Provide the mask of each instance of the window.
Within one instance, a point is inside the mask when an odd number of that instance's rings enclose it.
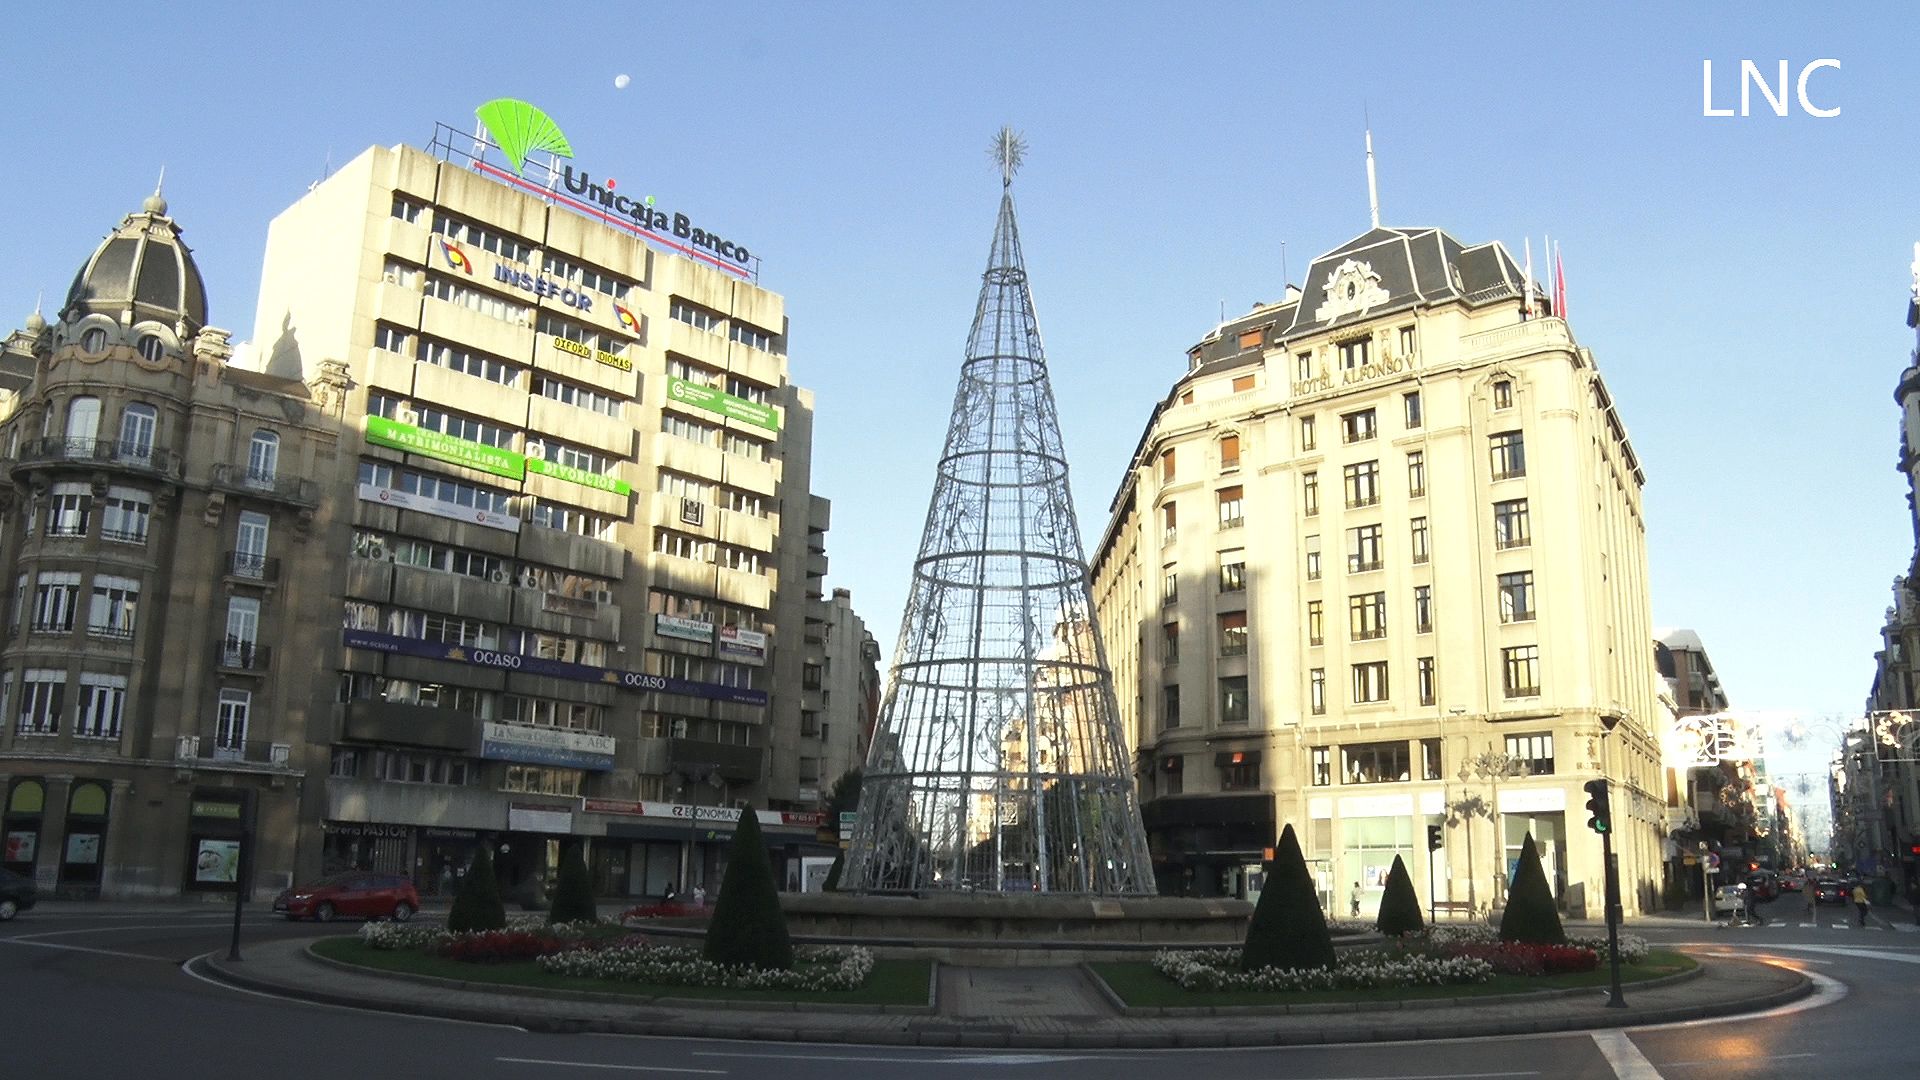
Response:
[[[759,404],[768,404],[772,396],[772,391],[766,386],[729,374],[725,381],[725,391],[736,397]]]
[[[29,575],[21,572],[16,580],[9,617],[8,628],[9,634],[17,632],[24,618],[26,604],[29,596]],[[0,716],[4,711],[0,709]]]
[[[1416,658],[1417,689],[1420,705],[1431,706],[1436,703],[1435,658],[1429,656]],[[1437,775],[1427,775],[1424,779],[1438,779]]]
[[[1520,762],[1519,774],[1535,776],[1555,774],[1555,755],[1552,733],[1531,733],[1505,736],[1505,753]]]
[[[1312,352],[1296,354],[1296,379],[1300,381],[1307,381],[1313,378],[1314,365]]]
[[[1175,503],[1169,503],[1161,507],[1162,539],[1164,544],[1173,543],[1177,537],[1177,509]]]
[[[571,406],[615,418],[620,417],[622,409],[621,400],[599,391],[544,374],[536,374],[532,382],[532,393]]]
[[[1349,574],[1380,569],[1383,565],[1382,526],[1375,524],[1347,530]]]
[[[103,351],[107,345],[107,335],[104,329],[96,326],[90,328],[83,332],[81,339],[81,347],[84,352],[91,354],[97,354]]]
[[[1316,746],[1310,748],[1311,786],[1322,787],[1331,785],[1331,761],[1330,746]]]
[[[1419,450],[1407,453],[1407,472],[1409,493],[1409,497],[1421,497],[1425,495],[1426,479],[1424,465],[1424,453]]]
[[[1220,465],[1222,471],[1233,471],[1239,469],[1240,459],[1240,441],[1238,435],[1225,435],[1220,438],[1219,443]]]
[[[599,292],[616,300],[624,300],[631,287],[628,283],[604,271],[578,264],[549,252],[543,255],[543,268],[545,273],[579,285],[586,289]]]
[[[1317,471],[1309,471],[1302,474],[1302,496],[1303,514],[1307,517],[1313,517],[1318,515],[1320,511],[1319,500],[1319,488]]]
[[[1341,745],[1344,781],[1350,784],[1362,784],[1403,782],[1410,779],[1409,745],[1405,740]]]
[[[754,436],[732,431],[724,431],[720,446],[724,453],[760,461],[770,460],[770,442]]]
[[[1375,409],[1366,409],[1341,416],[1343,443],[1348,444],[1375,439],[1377,433],[1377,423]]]
[[[1248,682],[1247,676],[1236,676],[1219,679],[1219,701],[1220,705],[1219,720],[1221,724],[1245,724],[1249,715]]]
[[[1161,658],[1164,664],[1169,665],[1177,664],[1179,659],[1179,624],[1174,622],[1163,624],[1162,649],[1162,654]]]
[[[140,582],[136,579],[96,574],[92,580],[90,606],[87,631],[90,636],[124,640],[129,640],[134,636],[140,591]]]
[[[91,457],[98,434],[99,423],[101,416],[101,404],[99,398],[90,396],[76,396],[69,401],[65,431],[68,454]]]
[[[1162,775],[1164,779],[1164,793],[1169,794],[1179,794],[1183,792],[1183,757],[1176,755],[1161,759]]]
[[[1178,598],[1178,571],[1176,566],[1170,565],[1163,569],[1163,592],[1162,599],[1163,605],[1175,603]]]
[[[1324,619],[1323,602],[1319,600],[1308,601],[1306,620],[1308,641],[1309,645],[1320,645],[1324,643]]]
[[[1426,780],[1438,780],[1443,778],[1442,740],[1437,737],[1420,739],[1422,768],[1421,779]]]
[[[1386,636],[1386,601],[1384,592],[1374,592],[1349,596],[1350,628],[1350,639],[1355,641],[1380,639]]]
[[[1232,393],[1240,393],[1253,390],[1255,386],[1255,377],[1250,374],[1235,377],[1232,381],[1231,387]]]
[[[1493,406],[1495,410],[1503,410],[1511,408],[1513,404],[1512,383],[1508,380],[1503,379],[1494,382],[1492,388]]]
[[[1162,728],[1169,729],[1179,727],[1181,722],[1180,705],[1180,688],[1176,685],[1163,686],[1162,709]]]
[[[720,314],[675,297],[670,303],[670,317],[704,331],[715,331],[724,318]]]
[[[1352,664],[1353,700],[1357,704],[1384,702],[1389,698],[1388,667],[1386,660]]]
[[[280,440],[276,433],[264,429],[255,431],[250,438],[246,479],[247,484],[271,488],[275,480]]]
[[[780,352],[778,336],[774,334],[741,322],[736,317],[729,329],[729,336],[731,340],[757,350],[772,353]]]
[[[21,701],[15,728],[19,734],[46,735],[58,734],[63,708],[67,677],[65,671],[50,669],[28,669],[23,673]]]
[[[1494,503],[1494,528],[1496,549],[1506,549],[1529,546],[1530,542],[1530,526],[1527,500],[1521,499]]]
[[[1427,563],[1430,557],[1428,519],[1424,516],[1411,518],[1410,529],[1412,563],[1418,565]]]
[[[84,738],[118,739],[121,735],[126,683],[125,677],[100,674],[82,674],[79,678],[80,693],[75,735]]]
[[[420,216],[425,209],[424,205],[402,195],[396,193],[393,198],[391,206],[391,216],[408,223],[417,223]]]
[[[265,577],[270,521],[268,515],[254,511],[242,511],[238,517],[235,536],[235,547],[231,565],[232,572],[238,576],[259,579]]]
[[[517,385],[520,368],[496,357],[444,342],[422,338],[416,356],[419,361],[448,369],[455,372],[510,387]]]
[[[401,355],[411,354],[412,335],[409,331],[380,322],[376,327],[374,341],[375,348]]]
[[[669,435],[707,446],[715,446],[719,429],[699,421],[670,412],[662,412],[661,431]]]
[[[674,557],[704,562],[713,560],[714,542],[700,537],[671,530],[660,529],[655,531],[654,552]]]
[[[360,752],[357,748],[347,747],[332,747],[328,776],[336,778],[357,779],[359,770]]]
[[[1413,391],[1403,394],[1403,400],[1405,427],[1410,430],[1420,428],[1423,424],[1422,401],[1420,391]]]
[[[1421,585],[1414,588],[1413,608],[1416,633],[1429,633],[1433,630],[1432,607],[1432,587],[1428,585]]]
[[[1160,478],[1163,483],[1171,483],[1175,478],[1176,473],[1175,464],[1175,452],[1172,448],[1162,452],[1160,456]]]
[[[223,655],[224,666],[250,669],[254,667],[256,649],[258,641],[261,603],[256,597],[229,597]]]
[[[1243,510],[1243,488],[1238,486],[1218,490],[1217,496],[1220,529],[1228,529],[1240,527],[1244,523]]]
[[[215,738],[216,751],[224,751],[235,756],[243,756],[247,734],[251,705],[251,692],[243,689],[223,688],[218,696]]]
[[[1258,348],[1262,342],[1264,328],[1256,328],[1242,331],[1238,337],[1238,347],[1243,350]]]
[[[549,436],[528,439],[526,446],[527,456],[578,469],[584,472],[605,476],[612,473],[616,460],[612,455],[573,445]]]
[[[1317,442],[1315,424],[1315,418],[1311,416],[1300,417],[1299,425],[1300,435],[1300,450],[1305,451],[1310,451],[1316,448]]]
[[[584,774],[583,770],[509,764],[501,790],[513,792],[569,796],[581,796],[584,785]]]
[[[441,212],[433,226],[433,231],[443,234],[456,242],[471,244],[507,260],[523,263],[530,261],[531,246],[521,241],[486,228],[465,222]]]
[[[1493,434],[1489,437],[1490,443],[1492,478],[1497,480],[1524,476],[1526,472],[1523,436],[1522,432],[1516,430]]]
[[[1220,553],[1219,582],[1219,591],[1223,593],[1244,591],[1246,570],[1244,552],[1236,550]]]
[[[73,629],[79,586],[79,573],[71,571],[53,571],[39,573],[36,585],[33,630],[40,633],[67,633]]]
[[[52,485],[48,496],[45,535],[52,537],[77,537],[86,535],[92,511],[92,498],[90,485],[80,482],[63,482]]]
[[[476,417],[442,410],[433,406],[417,405],[417,425],[421,428],[440,432],[453,437],[498,448],[510,448],[513,441],[516,430]]]
[[[630,338],[581,324],[552,312],[543,310],[539,312],[535,324],[536,331],[557,338],[568,340],[597,351],[605,351],[611,354],[622,354],[630,342]]]
[[[1416,339],[1415,326],[1406,326],[1399,329],[1398,334],[1399,351],[1402,358],[1410,358],[1416,352]]]
[[[467,759],[435,754],[386,750],[376,750],[374,754],[373,779],[386,782],[440,784],[454,786],[463,786],[469,783],[471,773]]]
[[[136,343],[136,351],[141,358],[151,364],[157,364],[163,361],[166,347],[165,342],[156,334],[143,334]]]
[[[1379,464],[1377,460],[1347,465],[1343,469],[1346,503],[1347,509],[1355,509],[1378,504],[1380,500]]]
[[[1220,765],[1220,790],[1225,791],[1256,790],[1260,786],[1258,757],[1237,751],[1228,754],[1225,763]]]
[[[1506,699],[1540,696],[1539,671],[1539,651],[1537,645],[1502,648],[1503,668],[1503,688]]]
[[[1324,668],[1313,668],[1310,672],[1310,702],[1311,710],[1314,715],[1324,715],[1326,711],[1326,677]]]
[[[426,295],[486,316],[524,327],[533,325],[534,308],[495,294],[468,286],[453,278],[437,273],[428,273],[424,291]]]
[[[115,486],[109,488],[103,504],[101,537],[106,540],[126,543],[145,544],[151,512],[151,501],[147,493],[135,489]]]
[[[1533,621],[1535,617],[1533,598],[1533,576],[1531,571],[1523,571],[1498,575],[1501,622],[1506,623]]]
[[[1337,347],[1340,364],[1343,370],[1351,371],[1366,365],[1369,361],[1370,351],[1370,338],[1363,337],[1339,343]]]
[[[1320,536],[1316,534],[1305,537],[1306,575],[1307,580],[1318,580],[1322,577],[1321,568],[1321,549]]]
[[[1242,656],[1246,654],[1248,646],[1248,634],[1247,613],[1245,611],[1221,613],[1217,618],[1220,656]]]
[[[543,498],[534,498],[528,519],[534,525],[600,540],[612,540],[616,529],[616,519],[564,504],[552,502]]]

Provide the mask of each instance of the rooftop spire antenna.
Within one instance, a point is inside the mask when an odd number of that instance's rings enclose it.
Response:
[[[1287,265],[1286,243],[1283,239],[1280,244],[1283,270],[1282,281],[1283,288],[1291,283]]]
[[[1023,163],[1028,148],[1024,138],[1009,125],[1004,125],[995,136],[989,151],[1001,173],[1003,181],[1003,188],[1009,188],[1013,177]]]
[[[154,194],[157,196],[163,196],[164,180],[166,168],[164,163],[160,168],[155,190]]]
[[[1365,133],[1366,166],[1371,227],[1380,228],[1380,216],[1374,155],[1371,140],[1370,121]]]

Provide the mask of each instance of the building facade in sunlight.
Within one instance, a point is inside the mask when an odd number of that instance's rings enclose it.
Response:
[[[1154,409],[1116,497],[1095,561],[1095,593],[1131,737],[1160,890],[1245,896],[1258,889],[1262,852],[1292,823],[1332,911],[1372,915],[1394,857],[1402,856],[1422,898],[1461,909],[1495,904],[1527,835],[1540,846],[1549,880],[1570,909],[1599,917],[1603,882],[1600,837],[1586,828],[1584,781],[1609,776],[1625,909],[1651,908],[1660,882],[1665,811],[1659,771],[1640,467],[1596,364],[1500,244],[1464,245],[1441,230],[1376,228],[1313,261],[1301,288],[1217,327],[1189,351],[1186,371]]]

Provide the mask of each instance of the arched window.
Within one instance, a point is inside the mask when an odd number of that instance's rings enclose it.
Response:
[[[80,340],[81,348],[85,353],[94,354],[103,352],[107,345],[107,332],[102,328],[97,326],[90,328],[83,332]]]
[[[97,438],[101,414],[101,402],[96,396],[76,396],[69,401],[65,434],[69,451],[77,455],[90,457]]]
[[[157,428],[157,412],[153,406],[143,403],[131,403],[123,411],[119,442],[120,457],[144,460],[151,457]]]
[[[108,806],[108,796],[106,788],[98,782],[79,782],[73,786],[69,801],[69,817],[106,817]]]
[[[149,363],[157,364],[161,362],[164,356],[165,342],[156,334],[146,334],[139,338],[136,347],[140,356]]]
[[[253,433],[250,443],[247,471],[247,479],[250,483],[271,486],[276,478],[279,438],[276,433],[262,429]]]
[[[45,788],[41,781],[33,779],[24,779],[17,782],[11,790],[6,809],[7,815],[37,816],[43,812],[45,800]]]

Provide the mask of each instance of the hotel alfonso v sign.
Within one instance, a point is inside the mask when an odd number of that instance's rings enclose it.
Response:
[[[747,247],[699,225],[685,213],[670,213],[657,207],[652,196],[632,196],[620,190],[617,179],[604,175],[597,182],[589,172],[564,165],[557,174],[549,166],[547,185],[538,184],[525,178],[528,155],[543,151],[555,161],[574,158],[572,146],[555,122],[537,107],[518,99],[502,98],[486,102],[474,111],[481,125],[512,166],[510,173],[475,157],[474,167],[519,188],[632,231],[648,239],[709,264],[743,275],[751,273],[752,256]]]

